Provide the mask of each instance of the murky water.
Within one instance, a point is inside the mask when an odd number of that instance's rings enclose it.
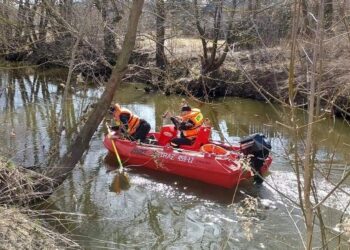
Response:
[[[242,137],[255,132],[261,132],[269,136],[272,140],[274,158],[270,174],[262,187],[258,188],[246,182],[237,189],[229,190],[174,176],[143,170],[127,169],[130,180],[130,187],[118,193],[114,192],[115,173],[111,172],[117,164],[116,160],[102,145],[103,129],[101,125],[93,138],[89,149],[70,176],[50,200],[50,208],[69,213],[68,220],[60,225],[59,230],[68,230],[83,247],[89,249],[105,248],[120,249],[130,248],[145,249],[301,249],[302,245],[296,225],[302,225],[302,218],[300,212],[289,200],[298,201],[296,178],[293,169],[293,159],[289,156],[293,146],[292,133],[287,127],[290,114],[281,107],[273,108],[268,104],[256,101],[231,98],[226,98],[209,105],[190,103],[202,109],[204,116],[210,118],[215,129],[212,135],[214,139],[236,142]],[[62,154],[85,114],[87,105],[96,101],[100,93],[100,89],[81,85],[74,86],[74,93],[66,103],[67,111],[64,125],[66,129],[61,139],[54,131],[60,124],[62,90],[59,85],[65,81],[66,72],[62,71],[37,71],[27,68],[20,70],[0,70],[0,154],[9,157],[14,161],[27,167],[41,166],[54,161]],[[350,158],[350,126],[341,120],[330,118],[318,123],[316,127],[318,153],[316,155],[320,171],[326,169],[333,163],[328,177],[335,184],[348,169]],[[182,97],[165,96],[160,93],[145,94],[141,84],[128,85],[124,84],[116,94],[115,100],[149,121],[154,130],[166,122],[160,117],[166,110],[177,113]],[[346,180],[342,188],[343,192],[337,192],[328,199],[323,209],[330,227],[334,226],[342,210],[350,212],[349,205],[350,180]],[[242,200],[251,196],[261,198],[257,211],[248,213],[243,209]],[[321,196],[334,187],[317,174],[317,180]],[[306,123],[306,116],[300,111],[297,122],[301,125]]]

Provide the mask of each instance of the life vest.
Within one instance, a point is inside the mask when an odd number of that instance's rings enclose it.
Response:
[[[140,118],[136,115],[135,115],[129,110],[125,108],[119,108],[121,109],[116,109],[114,113],[114,118],[117,124],[115,124],[119,126],[121,125],[120,120],[120,115],[127,114],[129,115],[128,126],[128,130],[127,132],[131,135],[133,135],[138,127],[140,123]]]
[[[201,112],[199,109],[194,108],[189,114],[182,116],[181,117],[182,121],[185,122],[190,120],[191,121],[195,124],[194,125],[192,128],[185,130],[182,131],[184,136],[189,139],[193,139],[197,136],[201,126],[203,123],[204,122],[202,113]]]

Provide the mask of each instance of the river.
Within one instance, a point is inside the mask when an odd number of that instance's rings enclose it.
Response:
[[[229,190],[178,177],[137,169],[126,169],[130,180],[130,187],[117,193],[112,184],[116,175],[113,171],[118,163],[113,156],[108,154],[102,143],[105,130],[102,124],[93,137],[88,150],[66,181],[54,194],[44,208],[58,210],[61,214],[62,223],[53,223],[61,232],[68,233],[85,249],[302,249],[302,216],[300,210],[292,201],[298,202],[297,184],[292,153],[294,145],[292,131],[288,128],[291,116],[288,109],[252,100],[233,98],[223,98],[211,104],[197,104],[190,100],[190,104],[201,109],[205,117],[210,119],[214,127],[212,137],[233,143],[250,134],[260,132],[271,138],[273,161],[270,174],[262,186],[257,187],[248,182],[235,189]],[[46,167],[57,160],[72,140],[71,136],[78,128],[77,124],[84,122],[81,118],[85,113],[87,105],[96,101],[103,87],[93,87],[81,83],[74,86],[74,92],[65,103],[67,107],[65,130],[61,138],[54,132],[60,123],[62,90],[61,84],[65,82],[66,72],[62,70],[35,70],[27,67],[20,69],[0,69],[0,154],[25,167]],[[332,183],[337,183],[349,169],[350,155],[350,127],[344,120],[329,117],[315,125],[316,143],[318,150],[316,156],[318,170],[324,170]],[[178,96],[166,96],[158,92],[146,94],[141,84],[122,84],[115,96],[115,100],[150,122],[153,131],[166,123],[160,116],[166,111],[178,112],[182,98]],[[322,207],[326,222],[332,232],[343,211],[349,214],[350,190],[350,181],[346,180],[340,191],[331,196]],[[332,184],[315,172],[320,198],[333,188]],[[307,119],[304,111],[297,111],[297,124],[304,125]],[[249,197],[259,198],[256,205],[252,199],[250,205],[255,209],[249,210],[246,203]],[[341,249],[348,249],[346,243],[342,243]],[[337,238],[330,243],[334,248]],[[298,137],[304,138],[302,129]],[[317,233],[315,245],[319,246]],[[302,141],[298,140],[297,144],[301,147]],[[332,169],[326,172],[331,163]],[[329,232],[329,238],[335,236]]]

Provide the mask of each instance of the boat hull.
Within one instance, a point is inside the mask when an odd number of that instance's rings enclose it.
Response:
[[[243,170],[242,161],[239,160],[240,156],[239,152],[230,152],[226,155],[217,155],[209,153],[181,149],[177,149],[167,146],[161,146],[138,143],[112,136],[112,137],[105,136],[104,145],[111,153],[115,153],[112,143],[113,141],[122,160],[127,167],[132,167],[136,168],[141,167],[164,172],[189,178],[215,185],[221,186],[226,188],[230,188],[238,184],[243,180],[252,177],[252,172]],[[264,166],[261,169],[261,173],[266,173],[271,163],[271,157],[266,159]]]

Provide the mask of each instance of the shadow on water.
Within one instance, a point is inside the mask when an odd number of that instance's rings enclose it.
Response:
[[[109,152],[104,159],[104,163],[108,173],[113,171],[117,172],[110,186],[110,190],[118,194],[122,192],[127,192],[131,185],[137,185],[138,183],[132,180],[136,177],[141,177],[146,179],[153,183],[160,183],[171,187],[180,193],[196,197],[196,198],[206,200],[224,205],[228,205],[242,201],[245,197],[252,197],[266,199],[270,198],[274,195],[262,185],[254,185],[251,180],[242,181],[239,186],[229,189],[205,183],[184,177],[166,173],[141,167],[130,167],[126,166],[129,180],[129,183],[121,182],[115,161],[115,156]]]

